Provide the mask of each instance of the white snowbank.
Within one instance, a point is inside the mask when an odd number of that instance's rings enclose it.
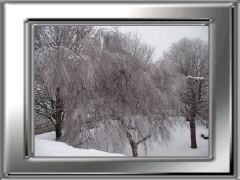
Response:
[[[125,155],[105,152],[97,150],[91,149],[83,149],[75,148],[66,144],[62,142],[55,141],[55,133],[54,131],[52,132],[44,133],[39,135],[35,135],[35,156],[69,156],[83,156],[87,157],[98,156],[123,156]]]

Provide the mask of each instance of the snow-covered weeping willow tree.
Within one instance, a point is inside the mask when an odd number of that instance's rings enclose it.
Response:
[[[139,39],[130,35],[124,35],[117,31],[113,31],[101,29],[94,32],[94,35],[81,41],[81,51],[77,53],[74,51],[74,47],[69,48],[70,46],[63,42],[61,46],[40,48],[35,53],[35,84],[39,84],[43,91],[50,96],[49,104],[46,105],[48,112],[44,111],[39,113],[45,114],[50,113],[46,116],[55,124],[57,130],[59,125],[62,130],[59,135],[59,139],[75,147],[88,148],[92,148],[112,152],[121,152],[125,149],[125,145],[129,143],[134,157],[139,155],[137,149],[139,144],[144,144],[147,150],[147,144],[154,140],[164,141],[170,137],[170,132],[171,124],[166,115],[166,108],[168,104],[168,94],[162,91],[156,86],[152,76],[151,61],[153,49],[147,45],[140,42]],[[35,112],[42,110],[41,104],[35,103]],[[36,98],[39,95],[36,87],[35,89]],[[58,31],[54,31],[57,37]]]
[[[43,97],[39,93],[35,87],[35,110],[40,114],[44,115],[55,125],[56,129],[60,127],[59,131],[62,129],[64,119],[69,118],[69,112],[74,111],[78,100],[83,102],[87,100],[85,94],[87,94],[91,88],[93,82],[93,78],[90,61],[82,57],[76,55],[68,49],[63,47],[56,48],[49,48],[43,52],[35,53],[35,84],[43,88],[41,89],[45,94],[45,96]],[[47,100],[44,99],[44,102],[40,102],[41,98],[42,98],[46,98],[46,93],[50,103],[47,104]],[[57,134],[57,139],[61,137],[63,133],[59,132],[59,136]],[[55,133],[58,133],[57,129]]]

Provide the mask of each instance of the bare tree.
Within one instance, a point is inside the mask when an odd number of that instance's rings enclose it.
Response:
[[[174,78],[179,80],[181,83],[178,88],[178,97],[180,101],[180,112],[186,119],[190,124],[191,148],[197,148],[196,135],[196,128],[195,121],[198,116],[203,118],[207,118],[206,114],[208,114],[208,47],[207,43],[199,39],[190,39],[184,38],[173,44],[169,50],[165,53],[163,58],[168,65],[170,71]]]
[[[35,116],[41,116],[46,119],[47,119],[55,126],[56,136],[56,140],[57,140],[61,137],[62,133],[62,126],[64,114],[63,100],[62,102],[60,95],[59,88],[56,89],[56,95],[54,96],[50,95],[45,88],[44,84],[36,83],[35,84],[35,94],[34,98],[35,102]]]

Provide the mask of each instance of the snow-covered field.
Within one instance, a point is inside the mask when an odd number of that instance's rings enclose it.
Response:
[[[146,155],[141,146],[139,146],[139,156],[165,156],[163,157],[172,156],[208,156],[208,145],[209,141],[201,138],[201,134],[208,135],[208,129],[199,123],[197,123],[196,132],[198,149],[190,149],[190,136],[189,123],[182,119],[178,119],[175,124],[175,126],[171,134],[171,139],[166,143],[160,143],[154,142],[151,147],[147,150]],[[55,132],[49,132],[35,136],[35,155],[38,156],[125,156],[121,154],[110,153],[92,149],[81,149],[72,147],[62,142],[55,142]],[[128,156],[131,156],[131,148],[127,146],[126,152],[123,153]]]

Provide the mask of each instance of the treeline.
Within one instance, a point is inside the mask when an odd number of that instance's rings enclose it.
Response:
[[[76,147],[87,148],[93,148],[110,152],[120,152],[124,149],[123,144],[127,142],[131,145],[133,156],[138,156],[137,146],[142,143],[146,149],[150,141],[166,141],[170,136],[172,124],[168,117],[175,116],[184,116],[190,122],[192,143],[192,148],[197,148],[195,133],[195,122],[196,118],[208,119],[208,50],[207,43],[199,39],[189,39],[185,38],[177,42],[165,53],[160,61],[153,59],[154,48],[140,41],[136,34],[122,34],[117,28],[108,29],[91,26],[65,25],[39,25],[34,28],[34,69],[35,119],[47,119],[54,124],[56,131],[56,139]]]

